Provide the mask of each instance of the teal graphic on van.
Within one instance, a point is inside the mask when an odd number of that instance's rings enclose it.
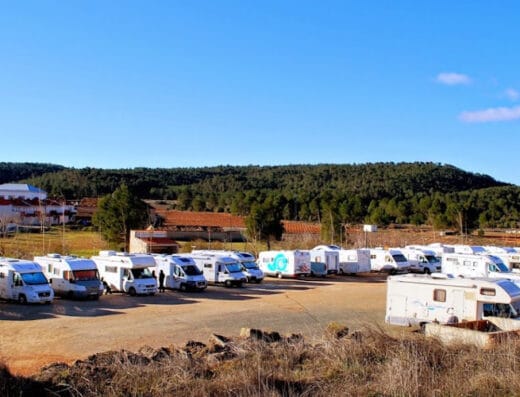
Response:
[[[269,271],[274,272],[278,272],[276,271],[282,272],[286,271],[288,264],[288,260],[284,254],[280,253],[274,259],[274,260],[267,265]]]

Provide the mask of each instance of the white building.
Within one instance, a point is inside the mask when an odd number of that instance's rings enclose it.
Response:
[[[40,189],[31,185],[25,184],[19,184],[10,183],[6,184],[0,184],[0,197],[7,199],[12,199],[21,198],[27,200],[37,199],[41,200],[45,200],[47,197],[47,193]]]

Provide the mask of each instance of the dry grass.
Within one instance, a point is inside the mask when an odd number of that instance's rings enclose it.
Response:
[[[520,342],[511,340],[487,351],[464,345],[447,347],[432,339],[428,339],[421,335],[410,333],[407,338],[394,338],[379,329],[368,329],[349,335],[340,337],[329,329],[319,344],[309,344],[298,338],[269,342],[257,339],[239,338],[230,341],[224,347],[210,343],[189,342],[184,348],[169,347],[156,350],[144,348],[137,353],[122,351],[97,354],[73,365],[55,364],[46,368],[36,377],[25,379],[11,377],[5,370],[2,375],[1,395],[17,395],[24,388],[55,396],[162,396],[166,395],[199,396],[344,396],[348,395],[403,396],[473,395],[477,396],[520,395],[520,383],[518,371],[520,355]]]
[[[98,233],[86,231],[64,231],[60,228],[56,228],[44,233],[17,233],[14,237],[4,238],[0,238],[0,256],[28,259],[32,259],[36,255],[43,255],[49,253],[71,254],[88,257],[98,253],[101,249],[108,249],[108,245],[101,237]]]

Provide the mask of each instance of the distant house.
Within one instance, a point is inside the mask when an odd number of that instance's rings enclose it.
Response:
[[[0,197],[7,199],[15,199],[20,198],[28,200],[36,199],[41,200],[45,200],[47,197],[47,193],[40,189],[31,185],[25,184],[16,184],[11,183],[7,184],[0,184]]]
[[[70,222],[75,214],[75,206],[62,200],[48,199],[45,191],[31,185],[25,184],[1,184],[0,189],[0,224],[14,224],[22,226],[26,226],[55,225]]]

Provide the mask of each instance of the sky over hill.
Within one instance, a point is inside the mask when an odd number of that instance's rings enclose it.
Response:
[[[259,164],[258,165],[429,161],[452,164],[467,171],[488,174],[500,181],[520,184],[516,163],[520,146],[519,125],[520,113],[520,55],[516,47],[517,25],[520,3],[507,0],[499,2],[397,1],[391,3],[336,1],[159,1],[149,2],[126,0],[77,2],[29,1],[5,3],[0,14],[0,68],[2,75],[0,102],[0,128],[2,132],[3,161],[56,163],[79,168],[186,167]]]

